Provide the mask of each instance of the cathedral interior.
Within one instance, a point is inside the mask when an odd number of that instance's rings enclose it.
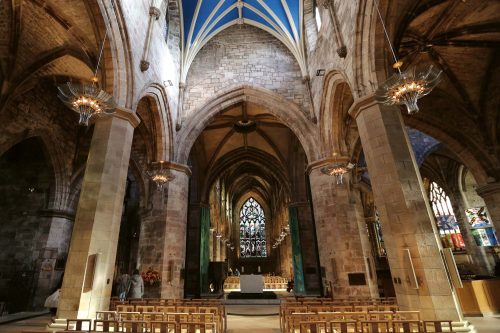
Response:
[[[137,270],[145,283],[140,305],[198,300],[245,304],[244,282],[247,276],[262,277],[265,293],[275,296],[281,320],[274,332],[300,332],[286,315],[287,302],[328,301],[356,306],[357,302],[393,302],[399,311],[418,311],[418,329],[404,332],[423,332],[425,321],[453,321],[453,331],[475,332],[467,318],[500,315],[500,154],[500,1],[494,0],[7,0],[0,2],[0,318],[13,314],[47,310],[46,299],[59,289],[57,311],[42,327],[63,330],[70,319],[98,319],[98,313],[123,305],[117,290],[122,273]],[[338,332],[329,328],[301,332]],[[120,323],[114,331],[129,331]],[[362,332],[381,332],[372,327]]]

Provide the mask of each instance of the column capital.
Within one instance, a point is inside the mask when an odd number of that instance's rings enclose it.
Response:
[[[375,99],[375,95],[369,95],[361,97],[355,100],[349,110],[348,113],[351,117],[355,119],[359,116],[361,112],[372,107],[376,105],[378,105],[378,103]]]
[[[497,183],[492,183],[478,187],[476,190],[477,194],[484,199],[484,197],[489,197],[487,196],[493,195],[500,194],[500,182],[495,182]]]
[[[135,128],[139,125],[141,120],[140,119],[132,110],[122,107],[116,107],[116,112],[112,115],[118,118],[123,119],[127,121]]]
[[[186,165],[173,162],[166,161],[165,164],[169,169],[177,171],[184,173],[189,177],[191,177],[192,173],[190,167]]]
[[[323,167],[331,163],[348,163],[351,159],[347,156],[340,156],[336,157],[329,157],[312,162],[306,166],[306,174],[310,175],[313,170]]]
[[[156,7],[152,6],[151,6],[149,10],[149,15],[157,21],[161,13],[160,9]]]

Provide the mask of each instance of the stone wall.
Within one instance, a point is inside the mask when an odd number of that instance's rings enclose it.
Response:
[[[267,89],[277,93],[301,106],[303,110],[308,110],[310,103],[307,89],[302,80],[302,76],[297,62],[285,45],[268,33],[260,29],[246,25],[229,27],[217,35],[206,44],[198,54],[192,64],[188,74],[184,103],[184,113],[187,117],[202,107],[216,96],[233,88],[245,85],[255,86]]]

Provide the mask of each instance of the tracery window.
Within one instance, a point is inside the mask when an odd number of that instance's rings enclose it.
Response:
[[[240,211],[240,257],[244,258],[259,257],[267,257],[266,235],[265,220],[265,214],[260,204],[251,196],[243,205]]]
[[[442,188],[436,182],[431,182],[430,187],[430,201],[436,220],[441,240],[444,247],[451,248],[455,251],[463,250],[466,248],[451,205],[450,199]]]

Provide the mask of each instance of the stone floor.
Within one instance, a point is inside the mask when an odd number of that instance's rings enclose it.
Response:
[[[258,333],[280,333],[279,322],[279,316],[276,314],[278,310],[278,306],[262,305],[231,305],[227,307],[227,313],[234,313],[234,315],[228,315],[228,328],[227,333],[243,333],[247,332]],[[19,333],[30,330],[44,330],[51,319],[49,315],[45,315],[37,317],[6,324],[0,324],[0,333]],[[479,317],[473,317],[467,318],[476,328],[477,333],[500,333],[500,316],[483,318]]]

